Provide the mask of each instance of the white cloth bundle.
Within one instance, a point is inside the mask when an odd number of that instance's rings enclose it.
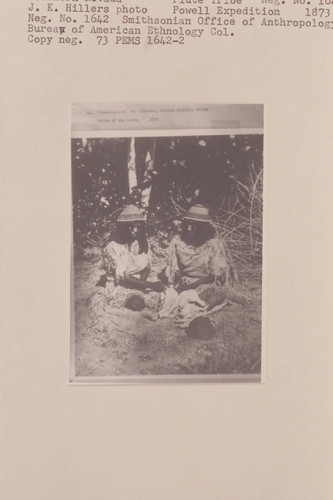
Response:
[[[207,307],[206,303],[201,300],[196,290],[191,290],[185,291],[179,294],[177,292],[174,288],[167,288],[161,295],[161,301],[159,313],[159,318],[165,318],[172,315],[176,316],[180,324],[184,325],[193,319],[196,315],[204,313],[206,311]]]

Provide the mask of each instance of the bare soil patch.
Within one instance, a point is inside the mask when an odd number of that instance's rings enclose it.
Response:
[[[251,282],[248,274],[243,290],[247,298],[246,306],[232,301],[225,306],[223,310],[209,316],[216,331],[216,336],[209,340],[190,339],[184,330],[178,327],[171,318],[154,321],[142,317],[138,312],[126,311],[126,327],[119,327],[120,323],[105,313],[97,316],[94,307],[96,295],[103,294],[103,288],[96,286],[100,279],[101,272],[98,266],[98,255],[76,258],[74,273],[75,319],[75,356],[76,376],[96,376],[198,374],[258,374],[261,370],[261,287],[258,281]]]

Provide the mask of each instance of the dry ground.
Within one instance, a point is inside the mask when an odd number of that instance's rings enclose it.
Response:
[[[151,321],[141,317],[139,313],[126,310],[126,328],[122,327],[106,314],[97,316],[94,311],[94,298],[103,293],[103,288],[95,286],[102,275],[98,265],[98,255],[92,255],[76,259],[74,272],[75,324],[75,372],[77,376],[93,377],[103,376],[193,374],[259,374],[261,369],[261,289],[258,283],[246,283],[245,290],[248,300],[247,306],[232,302],[225,306],[223,310],[210,316],[216,330],[216,337],[209,340],[195,340],[188,337],[184,330],[177,327],[171,319]]]

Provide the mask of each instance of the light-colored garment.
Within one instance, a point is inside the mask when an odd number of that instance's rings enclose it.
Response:
[[[169,250],[169,255],[167,261],[166,276],[170,284],[174,284],[177,279],[182,283],[193,283],[199,278],[211,275],[215,278],[215,282],[222,284],[227,284],[230,276],[230,264],[227,250],[223,240],[217,237],[212,238],[202,245],[198,247],[189,245],[182,240],[180,236],[176,236],[171,242]]]
[[[151,309],[157,310],[159,298],[159,293],[152,291],[138,290],[125,287],[121,285],[120,281],[125,278],[131,276],[139,278],[141,272],[150,267],[150,252],[146,253],[139,253],[139,245],[136,240],[132,245],[126,244],[120,244],[112,240],[104,249],[101,267],[104,272],[106,272],[108,279],[103,293],[107,308],[110,312],[114,308],[118,309],[123,307],[128,297],[134,295],[138,295],[142,297],[147,307]]]
[[[198,316],[211,314],[222,308],[226,303],[227,299],[223,298],[220,304],[209,310],[207,304],[199,296],[203,292],[206,297],[217,294],[222,294],[223,290],[227,287],[230,279],[230,272],[232,264],[225,245],[222,239],[215,237],[209,240],[199,247],[189,245],[182,240],[180,236],[176,236],[170,244],[166,270],[165,271],[170,287],[165,293],[162,300],[162,306],[159,312],[159,317],[174,316],[178,324],[183,327],[187,326],[191,320]],[[213,276],[215,282],[208,284],[203,284],[194,289],[183,291],[179,295],[173,287],[176,284],[180,285],[185,284],[192,284],[199,279],[208,276]]]
[[[227,297],[221,303],[210,310],[208,310],[208,306],[205,301],[201,300],[197,291],[193,289],[184,291],[179,294],[177,292],[174,288],[169,287],[161,294],[160,305],[158,316],[160,319],[170,317],[174,317],[177,325],[185,329],[193,319],[199,316],[206,316],[222,309],[227,302]]]
[[[184,309],[188,308],[188,304],[195,304],[203,311],[207,308],[206,303],[202,301],[195,290],[191,290],[185,291],[179,294],[177,292],[174,288],[170,287],[165,290],[161,295],[159,314],[158,313],[159,318],[165,318],[172,315],[178,316],[183,313]]]
[[[117,284],[121,278],[123,279],[129,276],[139,277],[140,273],[150,266],[150,262],[149,253],[139,253],[139,245],[137,241],[134,241],[132,245],[126,244],[120,244],[112,240],[105,248],[103,254],[103,267],[106,272],[111,274]]]

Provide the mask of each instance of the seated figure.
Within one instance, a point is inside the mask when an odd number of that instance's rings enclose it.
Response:
[[[149,281],[148,279],[150,272],[150,253],[145,230],[145,217],[135,205],[128,205],[121,212],[117,220],[117,227],[114,233],[111,240],[104,249],[102,267],[106,274],[108,279],[112,281],[112,290],[111,295],[114,300],[116,305],[134,304],[134,308],[139,306],[132,300],[128,301],[131,291],[138,290],[142,292],[147,291],[161,292],[165,286],[159,281]]]
[[[233,275],[233,269],[231,259],[223,241],[216,233],[208,209],[201,205],[193,205],[183,217],[181,234],[175,237],[170,244],[166,270],[166,277],[170,286],[179,294],[179,300],[175,301],[175,292],[166,294],[166,308],[169,297],[178,308],[178,313],[184,323],[188,323],[188,320],[204,313],[212,312],[225,303],[227,298],[225,291]]]

